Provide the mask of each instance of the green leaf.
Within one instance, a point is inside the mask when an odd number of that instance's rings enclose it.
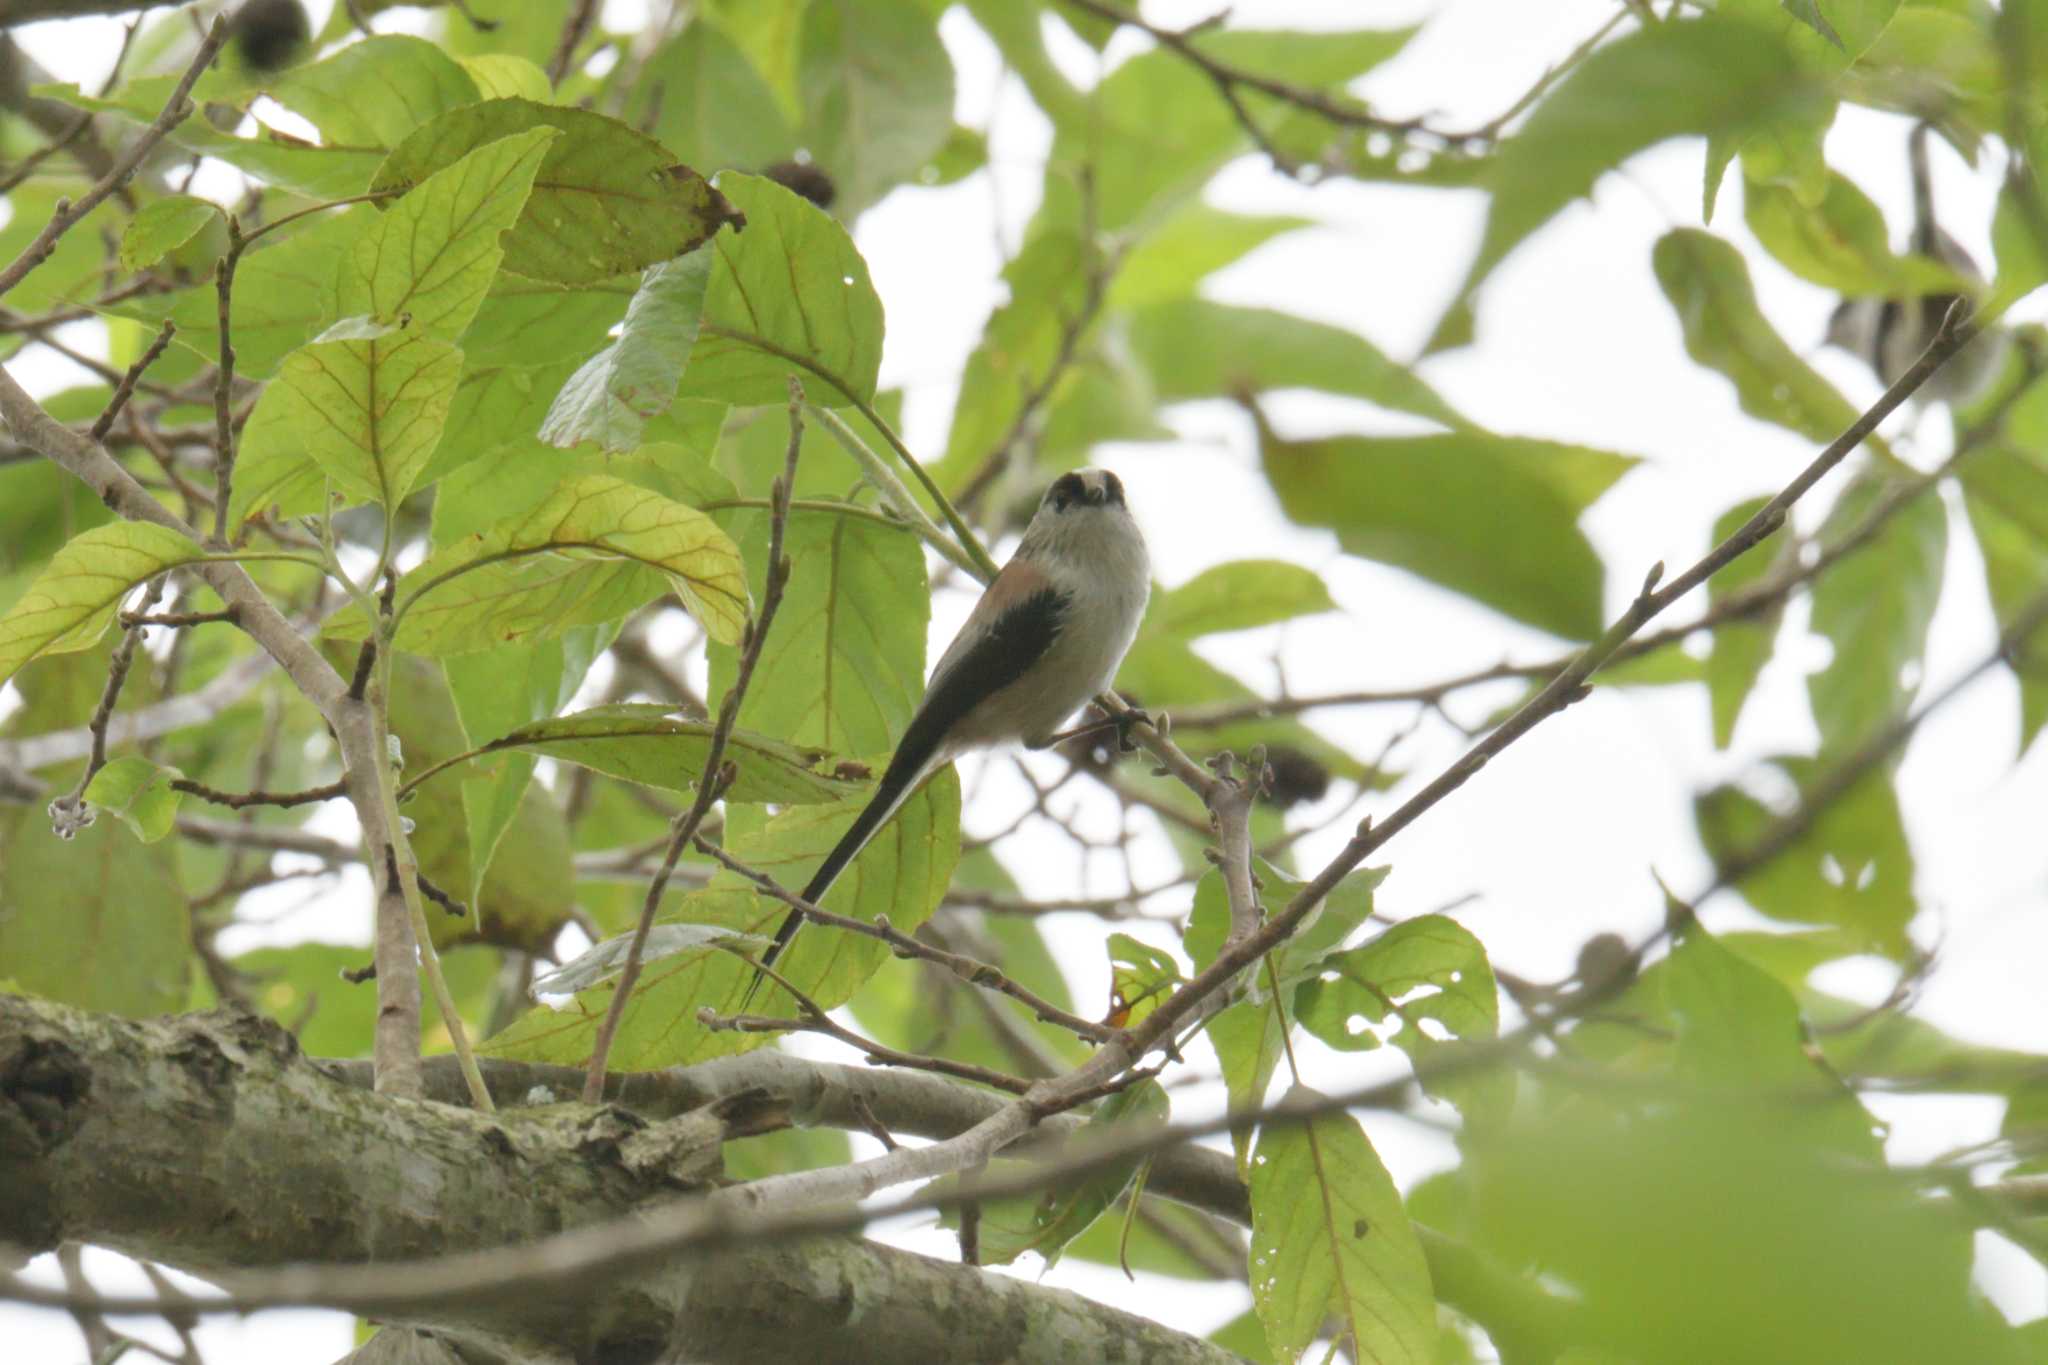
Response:
[[[1395,363],[1364,338],[1343,329],[1270,310],[1185,299],[1142,309],[1130,319],[1131,345],[1149,369],[1162,400],[1234,397],[1242,393],[1305,388],[1354,397],[1461,430],[1471,426],[1408,368]]]
[[[535,979],[532,989],[537,994],[572,994],[617,977],[624,969],[629,950],[639,932],[633,931],[600,941],[575,958]],[[766,948],[772,940],[723,926],[669,922],[652,926],[645,938],[640,959],[644,967],[666,958],[720,944],[729,944],[738,947]]]
[[[1810,1050],[1807,1030],[1791,992],[1767,973],[1720,945],[1694,921],[1685,922],[1661,980],[1677,1026],[1678,1067],[1710,1083],[1768,1089],[1784,1097],[1784,1120],[1813,1141],[1865,1163],[1882,1159],[1870,1116],[1836,1075],[1817,1064]]]
[[[788,375],[799,377],[812,401],[834,406],[873,401],[883,335],[882,309],[866,266],[843,227],[809,201],[764,178],[727,172],[719,175],[719,188],[746,217],[746,231],[714,240],[717,258],[705,302],[703,327],[682,386],[681,394],[743,404],[786,403]]]
[[[1264,469],[1287,515],[1298,524],[1332,528],[1349,552],[1401,567],[1516,619],[1569,639],[1591,639],[1601,629],[1604,572],[1600,559],[1576,523],[1584,510],[1634,462],[1628,457],[1578,446],[1473,433],[1397,438],[1340,437],[1316,442],[1285,442],[1269,432],[1262,434]]]
[[[463,65],[423,38],[397,34],[378,34],[341,48],[319,62],[291,69],[270,86],[269,95],[319,128],[324,143],[361,149],[394,147],[422,124],[453,109],[478,101],[480,89]]]
[[[679,792],[691,791],[701,774],[714,726],[708,723],[675,718],[672,708],[658,703],[614,703],[520,726],[489,742],[490,750],[515,749],[576,764],[628,781]],[[814,770],[825,755],[747,730],[735,730],[728,744],[728,753],[738,772],[728,800],[797,805],[842,801],[855,788],[845,780]]]
[[[367,315],[431,338],[452,341],[460,337],[476,314],[505,254],[500,242],[525,206],[545,152],[561,135],[551,128],[537,128],[485,145],[422,180],[362,234],[340,273],[337,306],[343,315]]]
[[[397,644],[401,649],[438,656],[496,647],[506,642],[553,636],[570,627],[617,619],[660,593],[663,578],[714,639],[734,641],[747,620],[747,595],[738,550],[710,518],[695,509],[606,475],[586,475],[567,480],[541,505],[437,551],[407,577],[400,599]],[[358,612],[331,621],[327,634],[336,638],[359,638],[364,627]]]
[[[207,558],[202,547],[179,532],[149,523],[119,522],[92,528],[73,538],[51,558],[43,572],[0,619],[0,683],[11,677],[25,664],[42,653],[83,649],[96,641],[127,591],[164,570]]]
[[[1938,292],[1967,292],[1967,286],[1954,272],[1923,256],[1895,256],[1890,247],[1889,231],[1881,211],[1853,182],[1836,172],[1827,172],[1825,195],[1817,205],[1804,203],[1792,189],[1776,184],[1751,182],[1744,189],[1744,219],[1761,244],[1784,266],[1806,280],[1845,295],[1899,297]]]
[[[1091,167],[1095,220],[1102,230],[1120,231],[1164,214],[1197,195],[1217,169],[1252,145],[1242,123],[1210,78],[1177,53],[1159,49],[1126,59],[1091,91],[1081,117],[1058,122],[1046,179],[1046,202],[1036,229],[1078,229],[1083,221],[1075,168]],[[1302,32],[1229,28],[1204,30],[1192,39],[1200,50],[1218,60],[1298,87],[1340,88],[1401,51],[1415,29]],[[1255,90],[1239,91],[1245,111],[1262,126],[1273,126],[1287,107]]]
[[[342,973],[362,969],[369,961],[368,948],[305,942],[286,947],[257,949],[233,958],[232,968],[252,980],[251,997],[256,1008],[292,1031],[304,1052],[313,1057],[358,1057],[370,1055],[377,1005],[375,983],[346,981]],[[443,952],[441,966],[461,1011],[474,1029],[497,979],[498,954],[483,948]],[[447,1038],[432,993],[424,993],[423,1024],[432,1051],[443,1051],[433,1041]]]
[[[802,136],[815,161],[832,176],[839,189],[835,205],[849,221],[895,186],[916,176],[944,146],[953,128],[954,87],[952,63],[938,35],[935,15],[917,0],[813,0],[806,10],[801,42],[800,85],[806,99]]]
[[[1870,951],[1904,961],[1912,950],[1904,930],[1918,908],[1913,893],[1914,866],[1893,787],[1885,772],[1869,775],[1822,810],[1809,830],[1778,855],[1740,881],[1737,888],[1755,909],[1770,918],[1791,923],[1836,925],[1851,933]],[[1702,843],[1718,865],[1750,854],[1789,810],[1769,807],[1735,787],[1720,786],[1702,795],[1694,805]],[[1795,783],[1803,801],[1823,770],[1810,758],[1784,757],[1773,764]]]
[[[370,500],[394,510],[414,488],[442,434],[461,368],[462,353],[444,341],[402,332],[368,340],[315,341],[286,357],[276,381],[266,388],[243,434],[243,450],[254,468],[247,487],[233,490],[229,518],[234,525],[271,502],[290,502],[289,511],[302,509],[311,465],[351,501]]]
[[[164,767],[136,754],[110,760],[95,776],[84,792],[85,801],[119,818],[143,843],[154,843],[171,831],[182,798],[168,783],[182,775],[177,769]]]
[[[473,82],[481,99],[518,98],[544,103],[551,101],[552,92],[546,73],[531,61],[519,56],[505,53],[485,53],[457,58]]]
[[[646,420],[668,410],[697,338],[713,259],[710,253],[700,251],[648,268],[627,310],[619,337],[585,362],[562,388],[539,431],[542,441],[566,449],[591,440],[610,453],[634,450],[641,444]]]
[[[1990,295],[1983,306],[1986,313],[1995,317],[2048,281],[2048,197],[2042,193],[2036,168],[2048,163],[2048,145],[2039,133],[2029,140],[2019,174],[2009,175],[1998,196],[1992,222],[1992,242],[1998,268]]]
[[[1463,1135],[1467,1169],[1486,1172],[1478,1192],[1485,1251],[1552,1283],[1570,1286],[1574,1339],[1601,1341],[1611,1361],[1765,1361],[1963,1360],[2010,1365],[2028,1358],[1972,1282],[1972,1230],[1910,1180],[1815,1141],[1796,1119],[1803,1105],[1768,1078],[1746,1086],[1658,1076],[1643,1082],[1598,1087],[1573,1078],[1523,1108],[1521,1121],[1497,1134]],[[1798,1311],[1784,1312],[1786,1285],[1799,1285]]]
[[[922,786],[851,864],[826,897],[828,909],[870,920],[885,914],[895,927],[908,933],[925,920],[943,897],[958,854],[959,784],[948,771]],[[676,954],[650,967],[625,1014],[611,1055],[614,1067],[644,1069],[707,1059],[759,1046],[765,1036],[705,1030],[696,1018],[700,1007],[732,1013],[756,976],[752,964],[715,947]],[[794,807],[757,826],[728,815],[728,850],[787,886],[801,886],[863,807],[869,791],[843,803]],[[777,970],[827,1009],[843,1004],[889,956],[889,948],[875,939],[811,926],[794,938]],[[599,985],[560,1010],[536,1009],[485,1045],[486,1053],[569,1063],[586,1057],[595,1030],[609,1004],[609,985]],[[747,933],[771,937],[787,910],[782,903],[759,894],[735,875],[720,871],[709,888],[674,897],[667,920],[729,927]],[[780,988],[770,983],[755,1001],[755,1011],[791,1008]]]
[[[1846,50],[1841,38],[1819,9],[1818,0],[1782,0],[1783,8],[1811,28],[1823,38],[1838,48]]]
[[[1903,710],[1917,694],[1928,629],[1940,594],[1947,551],[1947,513],[1938,497],[1923,494],[1892,514],[1874,539],[1827,570],[1813,587],[1811,629],[1830,642],[1834,655],[1826,667],[1808,677],[1808,691],[1824,755],[1846,756]],[[1869,466],[1848,484],[1819,532],[1823,544],[1840,540],[1908,475]]]
[[[597,656],[608,646],[614,632],[604,625],[571,630],[559,638],[444,659],[442,666],[468,744],[472,747],[494,740],[523,725],[550,718],[571,700]],[[497,762],[479,762],[462,779],[461,794],[472,869],[467,902],[480,906],[485,880],[504,837],[516,818],[537,760],[530,752],[505,752]]]
[[[642,128],[650,110],[656,119],[649,129],[685,163],[707,172],[730,167],[759,168],[790,158],[798,143],[773,90],[721,25],[704,14],[695,15],[677,38],[661,47],[648,62],[633,92],[630,114]]]
[[[1172,954],[1122,933],[1111,933],[1107,940],[1113,990],[1112,1017],[1120,1028],[1134,1026],[1160,1006],[1184,979],[1178,962]]]
[[[238,374],[255,380],[270,377],[284,356],[319,334],[337,316],[336,283],[341,264],[377,214],[374,208],[358,206],[273,235],[277,244],[259,246],[246,254],[237,269],[232,305],[231,328]],[[110,312],[155,326],[167,317],[178,325],[177,342],[211,364],[218,359],[218,294],[210,283],[153,298],[146,296],[117,305]]]
[[[1195,653],[1187,642],[1157,630],[1144,628],[1118,671],[1117,686],[1146,705],[1170,710],[1226,705],[1241,706],[1254,703],[1264,694]],[[1331,774],[1377,787],[1386,785],[1387,775],[1332,743],[1294,717],[1255,718],[1176,733],[1178,742],[1192,754],[1205,755],[1227,750],[1242,754],[1255,744],[1266,744],[1277,761],[1283,751],[1290,751]],[[1176,782],[1166,788],[1169,800],[1187,797]],[[1199,819],[1199,804],[1189,812]]]
[[[1599,48],[1576,66],[1538,105],[1523,128],[1503,146],[1494,167],[1488,217],[1479,253],[1459,292],[1459,314],[1477,287],[1520,243],[1573,200],[1590,192],[1598,178],[1635,154],[1669,138],[1690,134],[1740,139],[1761,128],[1825,105],[1825,88],[1770,27],[1715,14],[1702,19],[1651,25]]]
[[[964,487],[1014,426],[1028,395],[1043,388],[1065,338],[1085,311],[1089,274],[1103,267],[1092,246],[1076,232],[1052,231],[1035,236],[1001,271],[1008,298],[992,312],[963,375],[944,457],[930,471],[942,487],[957,492]]]
[[[615,120],[590,111],[514,98],[483,101],[444,113],[404,139],[378,169],[372,189],[412,186],[485,144],[536,128],[555,128],[564,135],[550,143],[525,206],[504,244],[508,264],[523,275],[570,284],[584,284],[639,270],[693,249],[736,218],[733,206],[692,170],[675,164],[662,145]]]
[[[1141,1178],[1150,1158],[1131,1156],[1098,1166],[1082,1176],[1057,1182],[1037,1198],[1021,1197],[982,1207],[980,1243],[983,1265],[1009,1264],[1029,1250],[1042,1256],[1048,1268],[1057,1263],[1067,1246],[1097,1223]],[[1128,1138],[1163,1128],[1169,1116],[1170,1102],[1156,1080],[1148,1079],[1111,1095],[1089,1115],[1076,1141],[1098,1140],[1106,1136]],[[957,1226],[957,1218],[949,1218],[948,1225]]]
[[[1120,260],[1106,299],[1109,307],[1117,311],[1129,311],[1191,297],[1202,280],[1280,235],[1315,225],[1312,219],[1288,216],[1245,216],[1214,208],[1199,199],[1184,204],[1154,230],[1140,238]]]
[[[1283,1051],[1284,1024],[1272,1002],[1246,999],[1234,1003],[1210,1018],[1202,1030],[1217,1054],[1231,1109],[1248,1110],[1262,1106]],[[1255,1126],[1247,1122],[1230,1129],[1240,1179],[1248,1179]]]
[[[922,694],[930,600],[920,543],[910,534],[863,519],[797,509],[788,521],[784,545],[793,570],[741,712],[742,722],[755,729],[844,754],[886,753],[899,741]],[[764,582],[768,526],[765,512],[744,511],[723,518],[746,552],[750,582]],[[730,687],[737,664],[737,649],[724,645],[711,650],[709,695],[716,700]]]
[[[1306,1122],[1268,1122],[1262,1125],[1249,1179],[1253,1216],[1251,1275],[1254,1301],[1275,1357],[1292,1361],[1321,1334],[1326,1319],[1334,1317],[1355,1358],[1383,1365],[1423,1365],[1434,1360],[1436,1308],[1427,1264],[1398,1192],[1359,1123],[1341,1110]],[[1308,1103],[1321,1098],[1298,1084],[1288,1093],[1287,1102]]]
[[[1724,749],[1730,744],[1737,720],[1771,654],[1783,611],[1782,597],[1760,612],[1724,621],[1713,628],[1706,672],[1715,745]],[[1771,551],[1753,549],[1707,580],[1710,611],[1780,568],[1795,546],[1789,537],[1776,537]],[[1717,545],[1750,520],[1768,500],[1759,498],[1736,504],[1715,521],[1711,539]]]
[[[1144,627],[1184,639],[1251,628],[1336,609],[1321,576],[1310,570],[1278,559],[1238,560],[1208,568],[1177,588],[1155,595]]]
[[[87,1009],[143,1018],[186,1008],[191,953],[187,907],[180,891],[177,841],[144,844],[110,820],[96,822],[67,840],[56,836],[39,802],[0,809],[0,906],[0,972],[22,991]]]
[[[184,195],[173,195],[147,203],[130,221],[123,233],[119,254],[120,267],[127,272],[139,271],[154,265],[165,256],[190,240],[210,222],[221,216],[220,208],[211,202]]]
[[[1658,240],[1652,263],[1664,291],[1679,316],[1689,356],[1721,373],[1735,385],[1741,408],[1752,416],[1779,424],[1815,441],[1830,441],[1855,420],[1858,411],[1784,342],[1759,310],[1745,263],[1737,249],[1706,232],[1678,228]]]
[[[1986,586],[1997,619],[2009,622],[2048,587],[2048,521],[2038,510],[2048,506],[2048,472],[2016,442],[1978,454],[1963,466],[1964,504],[1983,560]],[[2048,723],[2048,642],[2039,633],[2007,654],[2005,661],[2018,682],[2020,710],[2019,749],[2023,754]]]
[[[1500,1115],[1513,1092],[1509,1078],[1486,1069],[1432,1076],[1427,1068],[1458,1042],[1491,1041],[1499,1030],[1496,980],[1483,947],[1471,933],[1444,915],[1426,915],[1399,923],[1359,948],[1330,953],[1305,971],[1307,978],[1293,993],[1299,1023],[1325,1044],[1342,1052],[1377,1049],[1389,1037],[1413,1059],[1426,1092],[1457,1104],[1469,1114]]]
[[[220,131],[204,116],[188,118],[169,131],[168,142],[186,151],[219,159],[267,184],[316,201],[338,200],[363,193],[381,159],[379,151],[266,137],[242,138]],[[168,102],[176,78],[156,77],[128,82],[114,101],[83,95],[73,85],[39,86],[32,92],[92,113],[114,115],[142,125],[152,123]]]

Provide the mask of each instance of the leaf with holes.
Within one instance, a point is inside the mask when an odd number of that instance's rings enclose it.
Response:
[[[679,165],[661,144],[618,121],[591,111],[512,98],[484,101],[450,111],[418,129],[395,148],[377,172],[371,188],[381,190],[412,186],[488,143],[537,128],[554,128],[564,134],[549,145],[526,204],[505,242],[509,265],[524,275],[569,284],[590,283],[642,269],[693,249],[739,216],[722,195],[688,167]]]
[[[1305,1122],[1275,1121],[1262,1125],[1248,1183],[1253,1212],[1250,1264],[1254,1302],[1276,1358],[1292,1360],[1322,1333],[1326,1320],[1335,1318],[1340,1342],[1348,1340],[1353,1358],[1381,1365],[1423,1365],[1436,1359],[1436,1308],[1428,1265],[1398,1192],[1358,1121],[1340,1110]],[[1298,1084],[1287,1095],[1285,1103],[1310,1104],[1322,1097]]]
[[[1493,1069],[1435,1076],[1429,1068],[1458,1044],[1494,1039],[1499,1026],[1496,981],[1483,946],[1470,932],[1446,916],[1432,914],[1401,922],[1360,947],[1329,954],[1307,968],[1292,997],[1298,1022],[1323,1043],[1340,1051],[1376,1050],[1385,1039],[1375,1026],[1390,1025],[1392,1041],[1412,1057],[1425,1090],[1459,1105],[1471,1118],[1476,1112],[1496,1117],[1510,1095],[1511,1079]]]

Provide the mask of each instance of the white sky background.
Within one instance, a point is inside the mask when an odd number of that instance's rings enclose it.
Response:
[[[1640,156],[1555,220],[1496,272],[1481,299],[1477,345],[1423,362],[1420,372],[1469,418],[1505,433],[1579,442],[1644,458],[1584,522],[1610,569],[1610,617],[1658,559],[1674,572],[1706,550],[1711,521],[1734,501],[1778,489],[1814,452],[1804,440],[1740,414],[1729,383],[1689,362],[1648,260],[1657,235],[1698,220],[1701,145],[1677,141]],[[1604,689],[1540,727],[1378,855],[1394,867],[1379,906],[1404,918],[1477,894],[1456,912],[1503,967],[1543,981],[1567,974],[1583,940],[1604,929],[1638,939],[1662,920],[1653,870],[1682,895],[1711,877],[1693,825],[1689,797],[1775,753],[1810,751],[1815,736],[1801,680],[1828,658],[1798,604],[1728,754],[1713,750],[1704,688]],[[1246,420],[1220,403],[1176,410],[1180,443],[1100,449],[1126,481],[1161,583],[1173,587],[1213,563],[1251,556],[1288,558],[1322,572],[1343,613],[1204,643],[1203,653],[1262,688],[1274,687],[1276,647],[1295,692],[1406,686],[1501,660],[1549,658],[1560,644],[1393,570],[1340,555],[1333,536],[1287,524],[1263,480]],[[2047,1036],[2048,882],[2048,758],[2017,765],[2017,688],[2001,670],[1932,718],[1911,744],[1897,782],[1918,867],[1916,941],[1942,950],[1916,1012],[1965,1039],[2039,1049]],[[961,365],[1000,295],[998,236],[1013,249],[1036,201],[1051,132],[978,32],[957,12],[942,26],[958,70],[960,120],[991,131],[991,172],[941,190],[904,189],[864,216],[856,234],[888,313],[883,384],[905,387],[911,447],[940,451]],[[1478,195],[1340,182],[1304,189],[1248,157],[1217,179],[1213,202],[1248,213],[1301,213],[1324,226],[1284,236],[1210,281],[1215,297],[1276,307],[1356,330],[1396,357],[1415,355],[1476,250],[1484,203]],[[1232,10],[1235,25],[1311,28],[1430,22],[1404,53],[1358,86],[1382,111],[1466,126],[1488,120],[1612,13],[1605,0],[1410,0],[1363,6],[1328,0],[1248,0]],[[1200,1333],[1249,1307],[1248,1290],[1118,1273],[1068,1259],[1042,1279]],[[349,1318],[333,1313],[280,1313],[210,1323],[200,1335],[209,1365],[335,1358],[348,1348]],[[1930,691],[1977,662],[1995,634],[1973,538],[1955,533],[1925,670]],[[1884,207],[1900,242],[1910,217],[1904,121],[1844,108],[1827,155]],[[1729,174],[1712,228],[1744,245],[1764,310],[1795,348],[1819,339],[1833,299],[1774,266],[1742,229],[1740,173]],[[1886,1099],[1896,1158],[1919,1161],[1996,1131],[2000,1106],[1989,1099]],[[1997,165],[1973,171],[1937,142],[1935,171],[1945,227],[1984,263]],[[2048,1275],[2015,1248],[1981,1235],[1979,1281],[2015,1322],[2048,1314]],[[1409,430],[1413,423],[1346,400],[1294,393],[1270,401],[1274,423],[1292,435]],[[30,52],[64,78],[95,78],[119,42],[114,21],[24,29]],[[1403,1186],[1454,1159],[1442,1134],[1398,1116],[1367,1114],[1367,1132]],[[1069,915],[1047,925],[1085,1012],[1108,998],[1102,922]],[[64,1316],[0,1307],[8,1360],[80,1361],[81,1337]],[[1456,757],[1458,736],[1432,722],[1396,755],[1412,779],[1360,808],[1384,813]],[[1404,1065],[1380,1054],[1338,1056],[1311,1042],[1302,1052],[1311,1085],[1343,1090]],[[970,832],[1005,826],[1022,792],[1005,763],[968,782]],[[1404,709],[1354,709],[1315,718],[1330,736],[1368,754],[1410,718]],[[1010,860],[1027,891],[1069,890],[1073,857],[1049,837],[1043,853]],[[1871,960],[1828,968],[1820,984],[1874,1004],[1890,989],[1894,968]],[[1829,350],[1813,360],[1860,407],[1880,386],[1855,361]],[[1923,469],[1946,453],[1940,416],[1895,446]],[[883,1239],[951,1259],[951,1233],[904,1225]],[[104,1290],[147,1289],[117,1258],[96,1254],[87,1262]],[[1727,895],[1706,906],[1705,923],[1719,931],[1764,923]],[[943,595],[934,611],[934,658],[971,601]],[[338,902],[293,917],[290,933],[334,937]],[[1161,23],[1193,23],[1217,6],[1178,0],[1144,6]],[[1071,77],[1092,84],[1098,59],[1071,39],[1056,48]],[[1313,870],[1341,844],[1350,822],[1302,846],[1300,865]],[[1176,1114],[1215,1112],[1220,1085],[1176,1092]],[[1513,690],[1454,701],[1459,716],[1476,721]],[[1818,524],[1839,473],[1798,511],[1801,526]],[[1126,33],[1110,47],[1110,64],[1144,45]],[[638,5],[611,4],[616,26]],[[1886,431],[1914,431],[1912,412]]]

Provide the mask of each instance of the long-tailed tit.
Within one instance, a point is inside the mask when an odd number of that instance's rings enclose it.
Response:
[[[805,886],[802,898],[814,905],[921,782],[966,751],[1012,742],[1040,748],[1051,742],[1060,723],[1109,686],[1136,633],[1150,590],[1149,556],[1115,473],[1087,469],[1062,475],[1047,491],[1012,557],[993,580],[944,654],[871,800]],[[802,924],[802,913],[790,912],[760,962],[771,966]],[[755,976],[748,1000],[764,978]]]
[[[1907,372],[1933,340],[1958,294],[1946,292],[1899,298],[1858,297],[1843,300],[1831,315],[1825,341],[1859,356],[1888,387]],[[1927,153],[1928,124],[1917,124],[1909,138],[1909,158],[1915,209],[1912,249],[1974,285],[1983,284],[1983,274],[1969,253],[1936,223]],[[1923,402],[1966,403],[1984,389],[2004,362],[2008,336],[1993,327],[1969,343],[1926,380],[1917,393]]]

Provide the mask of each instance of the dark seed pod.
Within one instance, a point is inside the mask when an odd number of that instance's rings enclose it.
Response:
[[[822,209],[829,209],[836,198],[836,185],[830,176],[813,162],[784,161],[765,167],[761,174],[810,201]]]
[[[310,39],[311,31],[308,17],[299,0],[248,0],[237,13],[232,23],[232,40],[244,63],[251,69],[262,72],[276,71],[288,65]]]

